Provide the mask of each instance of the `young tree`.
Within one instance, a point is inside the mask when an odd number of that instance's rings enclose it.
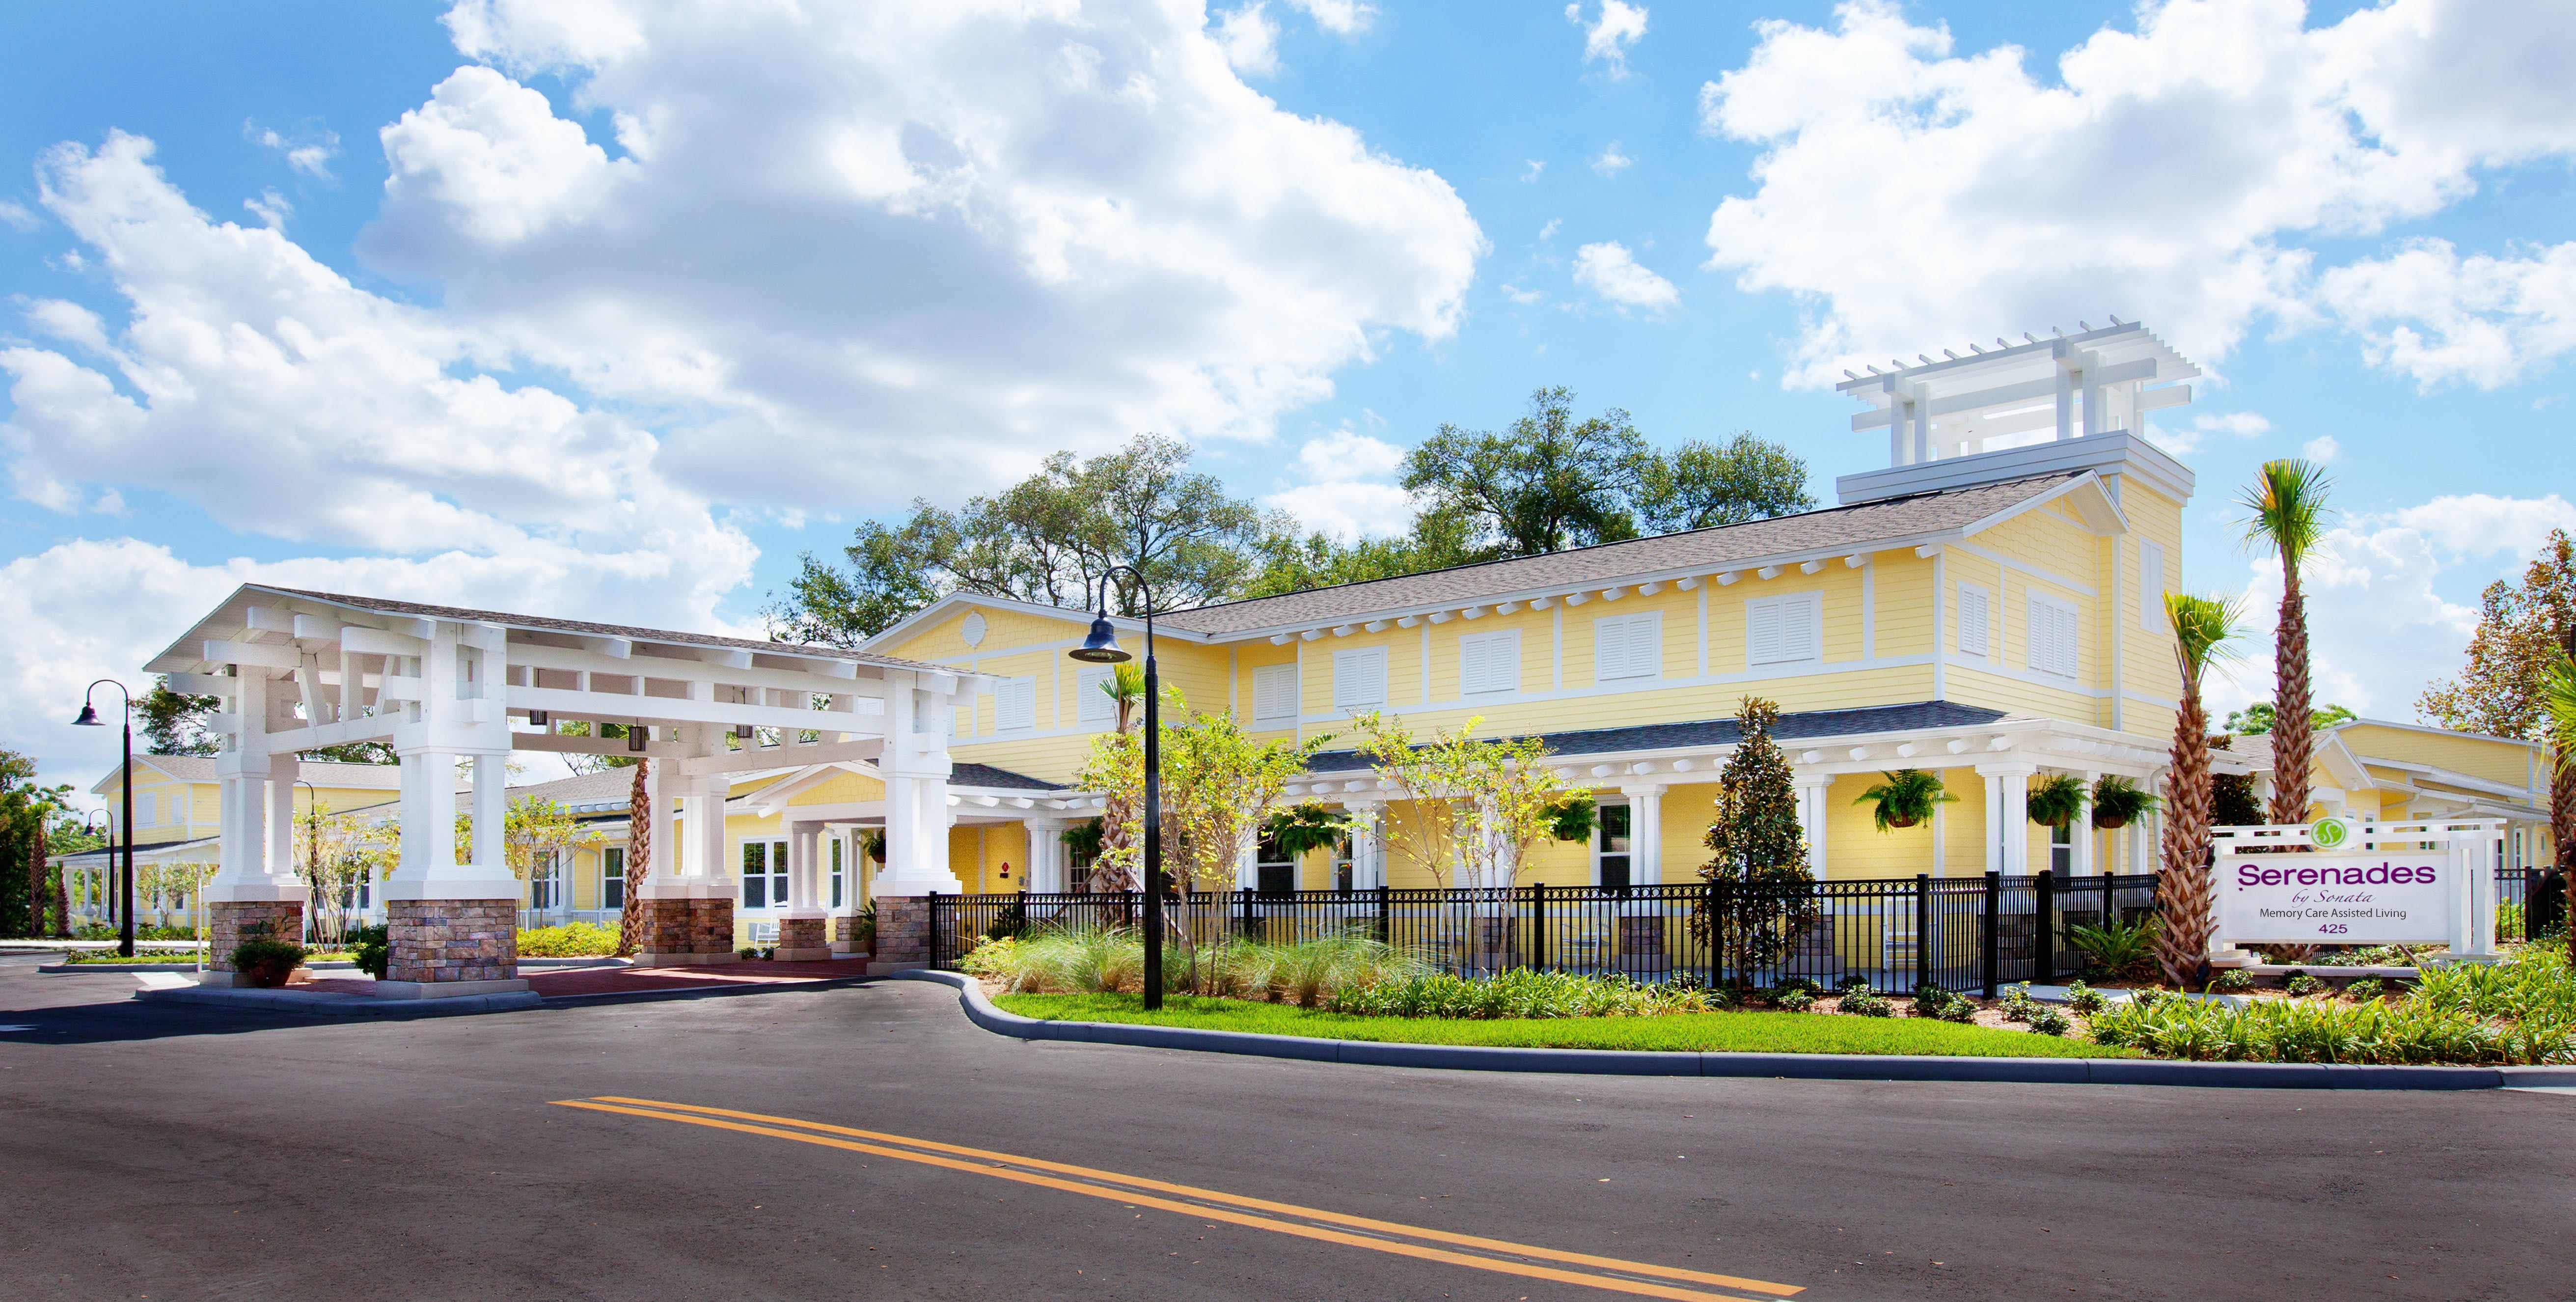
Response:
[[[2175,638],[2183,689],[2170,753],[2165,802],[2167,816],[2156,892],[2162,923],[2156,941],[2165,978],[2179,986],[2192,980],[2205,958],[2213,926],[2213,880],[2209,864],[2212,791],[2207,717],[2202,698],[2203,677],[2210,666],[2231,654],[2228,644],[2239,633],[2240,609],[2234,600],[2171,591],[2164,596],[2166,613]]]
[[[1691,933],[1703,943],[1723,947],[1722,964],[1741,982],[1786,955],[1813,924],[1817,915],[1807,847],[1798,817],[1792,767],[1771,734],[1780,713],[1774,701],[1747,696],[1738,705],[1739,742],[1719,777],[1713,818],[1702,840],[1714,855],[1700,870],[1701,879],[1721,885],[1725,904],[1713,914],[1707,901],[1694,902]]]
[[[2481,620],[2467,649],[2468,665],[2458,679],[2435,684],[2418,700],[2418,711],[2455,730],[2540,741],[2548,739],[2551,666],[2576,654],[2576,539],[2560,528],[2553,530],[2540,556],[2527,566],[2521,585],[2491,584],[2483,594]],[[2565,867],[2576,868],[2566,857],[2576,849],[2576,768],[2561,765],[2554,770],[2551,793],[2552,834]]]
[[[1098,686],[1113,702],[1113,731],[1103,741],[1119,765],[1132,767],[1138,777],[1132,787],[1103,788],[1108,798],[1101,821],[1103,830],[1102,849],[1088,870],[1084,889],[1102,893],[1141,889],[1142,843],[1137,834],[1142,822],[1142,739],[1136,728],[1140,720],[1144,695],[1143,670],[1136,661],[1116,663],[1109,678]],[[1103,744],[1095,743],[1094,755],[1103,754]],[[1167,704],[1178,698],[1167,693]]]
[[[2264,462],[2255,482],[2238,501],[2250,513],[2242,522],[2246,543],[2275,553],[2282,565],[2283,585],[2276,627],[2273,750],[2275,760],[2269,820],[2277,824],[2305,823],[2310,799],[2310,771],[2314,748],[2310,653],[2301,570],[2324,537],[2334,515],[2326,500],[2332,482],[2321,466],[2298,458]]]
[[[1514,886],[1529,847],[1552,834],[1570,799],[1591,796],[1590,787],[1567,785],[1545,760],[1550,750],[1536,738],[1481,740],[1472,735],[1483,719],[1471,718],[1455,731],[1437,730],[1420,742],[1397,718],[1371,710],[1353,719],[1363,736],[1359,748],[1381,777],[1395,784],[1394,798],[1407,804],[1401,835],[1391,839],[1405,857],[1441,887],[1499,889]]]

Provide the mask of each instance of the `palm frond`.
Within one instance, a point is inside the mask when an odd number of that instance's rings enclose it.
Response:
[[[2546,738],[2555,753],[2557,764],[2563,769],[2576,769],[2576,663],[2561,653],[2545,672],[2541,683],[2544,709]]]
[[[2212,664],[2235,658],[2237,653],[2231,644],[2242,630],[2243,607],[2240,599],[2233,596],[2212,596],[2175,591],[2164,594],[2165,611],[2176,641],[2177,659],[2186,678],[2196,682]]]
[[[2267,461],[2260,468],[2254,481],[2237,500],[2249,515],[2241,522],[2247,547],[2268,550],[2280,556],[2286,569],[2298,567],[2322,540],[2336,514],[2326,501],[2333,482],[2321,464],[2296,458]]]

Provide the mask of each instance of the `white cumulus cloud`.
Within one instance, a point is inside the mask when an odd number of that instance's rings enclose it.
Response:
[[[1212,15],[1216,22],[1217,36],[1229,64],[1239,71],[1253,75],[1272,75],[1280,69],[1275,47],[1280,28],[1266,16],[1265,5],[1259,0],[1254,0],[1235,9]]]
[[[1678,304],[1679,292],[1668,280],[1637,263],[1629,249],[1617,240],[1581,245],[1576,254],[1574,279],[1614,305],[1659,311]]]
[[[1324,532],[1346,542],[1362,536],[1390,536],[1404,533],[1412,526],[1412,496],[1393,481],[1406,456],[1403,448],[1345,427],[1308,440],[1301,446],[1294,467],[1299,482],[1265,496],[1265,504],[1293,515],[1307,529]]]
[[[1587,23],[1584,17],[1585,6],[1581,3],[1569,3],[1564,10],[1566,19],[1585,30],[1585,62],[1603,62],[1613,80],[1627,76],[1626,52],[1647,34],[1648,11],[1644,6],[1627,4],[1622,0],[1602,0],[1593,19]]]
[[[1767,20],[1750,60],[1702,88],[1702,123],[1709,133],[1761,146],[1752,193],[1726,198],[1711,215],[1708,261],[1748,291],[1786,290],[1814,303],[1788,383],[1826,384],[1856,360],[1910,353],[1961,331],[2013,332],[2110,313],[2144,320],[2198,360],[2221,361],[2258,316],[2298,325],[2312,319],[2310,236],[2366,234],[2438,210],[2475,190],[2477,167],[2576,151],[2576,87],[2549,53],[2576,39],[2576,18],[2564,6],[2400,0],[2315,28],[2299,0],[2177,0],[2138,7],[2134,32],[2105,27],[2059,57],[2049,77],[2017,46],[1961,53],[1947,27],[1912,23],[1892,0],[1845,0],[1829,29]]]
[[[2344,323],[2362,334],[2370,360],[2412,376],[2426,389],[2448,382],[2462,382],[2493,390],[2576,349],[2576,241],[2529,250],[2522,256],[2460,255],[2450,241],[2426,237],[2385,258],[2367,259],[2326,272],[2320,279],[2319,297]]]

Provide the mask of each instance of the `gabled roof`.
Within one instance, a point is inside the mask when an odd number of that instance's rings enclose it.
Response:
[[[1966,535],[2095,478],[2080,471],[1893,498],[1768,519],[1203,607],[1160,617],[1157,623],[1214,638],[1504,600],[1816,557],[1842,556]]]
[[[156,672],[190,671],[203,662],[199,643],[209,629],[240,629],[243,611],[260,594],[297,598],[385,616],[491,624],[511,629],[654,644],[727,649],[781,657],[858,663],[878,667],[951,674],[957,671],[938,666],[837,647],[754,640],[682,631],[643,628],[252,584],[247,583],[145,666]]]

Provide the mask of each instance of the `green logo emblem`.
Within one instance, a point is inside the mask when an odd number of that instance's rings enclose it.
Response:
[[[2312,844],[2319,849],[2334,849],[2345,843],[2351,834],[2350,824],[2345,819],[2329,816],[2318,820],[2309,827]]]

